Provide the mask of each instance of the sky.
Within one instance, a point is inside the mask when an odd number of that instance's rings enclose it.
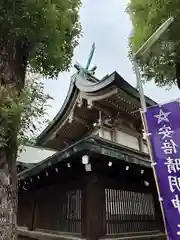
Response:
[[[92,61],[92,65],[97,65],[96,76],[100,78],[107,74],[111,74],[115,70],[127,81],[133,86],[136,86],[136,79],[132,69],[132,65],[128,58],[128,37],[131,31],[131,23],[129,17],[125,11],[128,0],[83,0],[83,5],[80,12],[80,19],[83,30],[79,45],[74,52],[72,63],[79,61],[83,67],[86,63],[93,41],[96,45],[96,50]],[[76,71],[73,67],[69,72],[60,74],[58,80],[45,80],[45,92],[48,92],[52,96],[54,100],[50,102],[51,106],[48,112],[50,119],[54,117],[60,109],[65,99],[69,86],[71,75]],[[180,91],[175,87],[168,91],[164,89],[156,87],[153,82],[152,82],[145,85],[144,90],[146,95],[159,103],[163,103],[179,97]]]

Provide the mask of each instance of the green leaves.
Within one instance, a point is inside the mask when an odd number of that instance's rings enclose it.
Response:
[[[28,143],[26,142],[32,142],[33,138],[37,135],[40,128],[47,124],[47,109],[49,108],[48,101],[51,97],[47,94],[44,93],[44,86],[38,78],[32,77],[29,76],[26,81],[26,85],[24,89],[20,95],[14,90],[8,87],[0,86],[0,149],[5,147],[9,140],[8,136],[12,136],[13,129],[18,129],[18,146],[23,145]],[[19,123],[19,119],[21,115],[20,126]]]
[[[179,61],[180,51],[180,30],[179,26],[180,14],[180,0],[176,0],[172,1],[168,0],[131,0],[127,7],[127,11],[130,15],[133,27],[133,32],[129,39],[130,53],[130,58],[131,60],[132,53],[136,52],[141,45],[154,33],[159,26],[171,16],[175,16],[175,20],[170,29],[166,31],[162,37],[149,51],[144,58],[139,59],[139,64],[141,69],[142,77],[145,81],[149,81],[153,79],[158,86],[164,86],[166,85],[171,86],[176,83],[176,73],[175,68],[177,60]]]
[[[5,73],[1,71],[1,77],[0,82],[7,84],[4,86],[0,85],[0,149],[7,145],[8,141],[12,143],[8,138],[12,138],[18,130],[18,143],[26,141],[34,135],[39,127],[45,124],[44,116],[48,106],[47,102],[50,96],[43,93],[43,84],[36,79],[28,77],[25,88],[20,94],[6,83],[16,83],[12,86],[17,86],[17,81],[21,80],[23,85],[23,79],[18,79],[24,75],[14,76],[24,71],[23,67],[17,65],[23,63],[25,67],[27,63],[29,69],[34,73],[38,72],[42,75],[49,77],[57,77],[60,71],[64,71],[69,69],[74,49],[78,43],[81,29],[79,21],[79,12],[81,0],[20,0],[16,1],[12,0],[0,0],[0,24],[1,28],[0,41],[0,55],[7,54],[8,69]],[[3,69],[6,69],[6,64],[4,63]],[[23,56],[21,59],[18,55]],[[28,56],[28,62],[27,61],[26,56]],[[35,121],[38,124],[34,125]],[[0,64],[2,68],[3,63]],[[7,75],[11,73],[12,76]]]
[[[1,30],[0,43],[6,41],[13,45],[16,41],[21,42],[25,42],[29,48],[29,64],[34,72],[38,72],[49,77],[57,77],[58,73],[66,70],[70,67],[73,51],[77,44],[81,29],[79,22],[79,9],[81,4],[80,0],[21,0],[17,1],[9,0],[4,1],[0,0],[0,22]]]

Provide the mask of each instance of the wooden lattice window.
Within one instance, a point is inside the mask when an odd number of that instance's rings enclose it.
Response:
[[[68,231],[69,232],[75,232],[80,233],[81,231],[82,206],[82,192],[79,188],[78,190],[70,191],[69,190],[66,194],[66,199],[67,203],[66,207],[67,211],[66,228]]]
[[[123,190],[109,189],[105,189],[106,216],[107,233],[116,233],[131,232],[135,232],[155,230],[155,211],[154,207],[153,196],[149,193],[142,193]]]

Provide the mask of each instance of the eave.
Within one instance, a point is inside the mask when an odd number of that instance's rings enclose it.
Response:
[[[92,136],[90,136],[86,138],[57,153],[41,162],[35,165],[31,168],[24,171],[18,174],[18,179],[19,181],[28,179],[36,176],[43,172],[48,171],[49,167],[51,169],[60,163],[65,163],[70,160],[70,158],[74,155],[79,154],[83,156],[86,152],[87,153],[91,155],[96,154],[109,157],[112,161],[120,161],[138,165],[149,168],[151,167],[151,164],[150,159],[148,155],[139,151],[117,144],[111,142],[98,137]]]
[[[74,99],[77,94],[77,89],[74,84],[73,79],[70,84],[68,92],[64,102],[60,110],[54,118],[50,123],[37,138],[36,143],[37,146],[41,146],[44,139],[49,133],[56,124],[62,119],[66,112],[68,108]]]

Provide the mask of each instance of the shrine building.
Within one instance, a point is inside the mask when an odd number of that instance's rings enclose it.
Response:
[[[19,240],[27,240],[82,239],[94,240],[101,239],[127,239],[131,240],[144,239],[165,239],[163,223],[157,193],[146,142],[143,138],[140,111],[140,103],[138,91],[122,78],[116,71],[98,80],[91,72],[84,75],[79,72],[72,76],[71,82],[67,96],[63,105],[55,118],[37,139],[37,146],[55,150],[55,154],[32,166],[24,169],[18,174],[19,190],[18,227]],[[155,102],[146,97],[147,106],[152,106]]]

